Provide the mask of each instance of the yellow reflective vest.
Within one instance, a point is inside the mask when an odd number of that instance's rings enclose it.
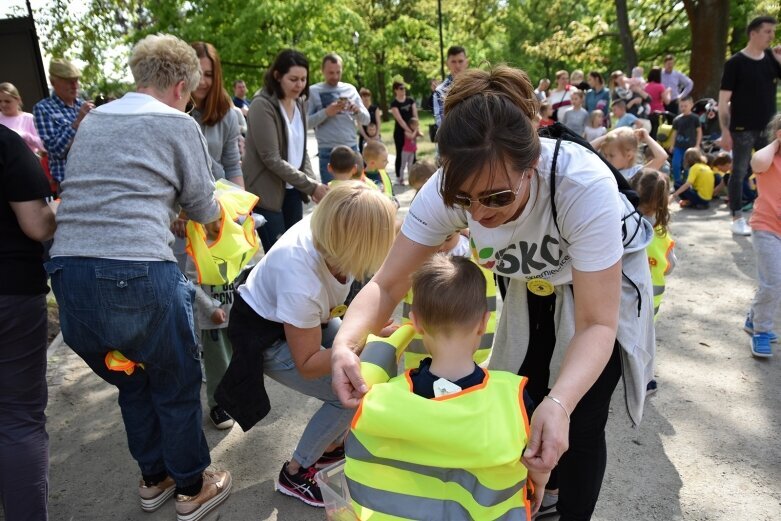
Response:
[[[531,519],[527,495],[527,471],[520,460],[529,436],[528,420],[523,403],[524,378],[507,372],[486,370],[483,383],[456,393],[429,400],[413,393],[409,371],[385,384],[374,385],[365,396],[354,418],[345,445],[346,459],[344,472],[357,519],[374,521],[408,519],[421,520],[508,520]]]
[[[394,196],[392,185],[390,178],[385,169],[377,170],[377,174],[378,174],[382,183],[381,188],[377,182],[374,186],[378,186],[385,195],[392,199]],[[375,182],[374,181],[370,179],[371,182]]]
[[[490,315],[485,332],[481,340],[480,345],[473,358],[476,364],[480,364],[488,360],[493,343],[497,317],[496,312],[497,306],[496,287],[493,273],[485,268],[480,267],[486,281],[486,295]],[[424,346],[421,335],[416,335],[407,348],[404,354],[405,369],[413,369],[418,368],[421,361],[429,356]],[[402,324],[410,323],[409,314],[413,300],[413,293],[410,289],[404,298],[402,308]]]
[[[211,244],[207,243],[204,225],[188,220],[186,228],[186,251],[193,260],[197,273],[197,284],[220,285],[232,283],[259,249],[259,241],[251,211],[260,198],[222,179],[216,182],[215,196],[221,207],[222,224],[218,238]],[[243,223],[239,223],[240,217],[244,217]]]
[[[668,232],[660,235],[658,228],[654,230],[653,239],[646,248],[649,262],[653,287],[654,301],[654,317],[658,313],[665,289],[665,277],[672,272],[676,261],[673,249],[675,244]]]

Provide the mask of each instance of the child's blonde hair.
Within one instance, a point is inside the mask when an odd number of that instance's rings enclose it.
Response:
[[[644,168],[630,179],[630,184],[634,190],[638,193],[639,199],[639,207],[643,209],[643,213],[650,213],[654,215],[655,219],[654,228],[657,234],[662,235],[666,235],[670,217],[668,205],[669,199],[669,181],[667,177],[656,170],[648,168]]]
[[[367,142],[364,148],[363,153],[363,157],[366,162],[378,160],[381,154],[383,153],[387,154],[387,148],[382,142],[373,140]]]
[[[385,195],[361,182],[349,181],[330,189],[321,202],[315,207],[311,220],[311,227],[314,245],[330,267],[343,275],[350,275],[358,279],[367,279],[378,270],[385,258],[395,238],[395,206]]]
[[[634,131],[628,127],[619,127],[608,132],[605,136],[600,146],[600,151],[607,149],[608,147],[615,146],[619,147],[622,151],[636,153],[638,146],[638,141]]]
[[[699,148],[695,147],[692,147],[687,149],[684,155],[684,167],[689,168],[693,165],[699,163],[707,164],[707,158]]]
[[[434,173],[436,171],[436,167],[431,161],[419,161],[411,166],[409,170],[409,185],[416,190],[419,190]]]
[[[427,334],[450,334],[455,330],[476,325],[484,316],[488,309],[486,294],[486,280],[478,266],[468,258],[437,253],[412,275],[412,290],[415,297],[410,308],[419,323]]]
[[[781,128],[781,113],[777,113],[772,119],[768,125],[767,130],[767,136],[770,141],[775,140],[775,135]]]
[[[408,123],[408,125],[411,129],[413,125],[416,126],[420,125],[419,124],[419,119],[415,117],[411,117]]]
[[[591,112],[589,118],[589,123],[593,128],[597,128],[601,126],[604,120],[604,111],[597,109],[592,111]]]

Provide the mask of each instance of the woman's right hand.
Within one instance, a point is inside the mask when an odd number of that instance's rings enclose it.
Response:
[[[341,347],[334,345],[332,348],[331,358],[332,374],[332,387],[343,406],[347,408],[357,408],[359,405],[363,396],[368,392],[368,387],[361,375],[360,359],[356,353],[346,346]]]
[[[311,197],[314,202],[318,203],[324,198],[328,191],[328,186],[324,184],[319,184],[316,188]]]

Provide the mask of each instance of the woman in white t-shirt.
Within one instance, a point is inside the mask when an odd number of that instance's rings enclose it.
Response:
[[[611,171],[596,155],[574,143],[562,141],[555,165],[555,197],[550,194],[555,140],[539,138],[531,125],[538,103],[525,73],[502,65],[490,71],[468,70],[457,77],[445,103],[447,117],[438,134],[442,168],[425,184],[413,202],[398,238],[379,272],[356,297],[334,343],[332,359],[334,386],[344,405],[355,406],[366,389],[360,375],[357,354],[368,333],[379,329],[410,286],[409,273],[414,272],[454,230],[469,227],[473,244],[473,255],[480,265],[511,279],[497,332],[489,368],[520,373],[530,379],[527,388],[538,406],[531,420],[531,436],[523,464],[541,472],[559,466],[549,484],[548,508],[557,501],[561,520],[589,519],[596,503],[606,463],[604,430],[612,393],[623,371],[628,413],[635,424],[641,420],[646,383],[651,379],[654,350],[652,287],[645,249],[653,231],[619,191]]]
[[[314,506],[323,506],[322,496],[314,479],[315,469],[344,458],[341,442],[354,414],[352,409],[343,408],[332,389],[330,374],[330,347],[346,308],[345,302],[354,279],[365,280],[377,270],[388,252],[395,237],[395,206],[386,196],[360,182],[346,182],[331,189],[312,213],[291,227],[250,273],[245,283],[238,288],[238,294],[231,311],[228,333],[235,353],[253,351],[261,353],[260,368],[252,366],[249,371],[261,369],[265,375],[294,390],[324,402],[308,423],[292,456],[280,471],[277,490]],[[221,388],[232,392],[228,398],[234,398],[240,413],[248,407],[256,411],[255,403],[268,403],[268,397],[242,395],[240,384],[243,378],[234,376],[244,362],[235,355]],[[220,403],[245,429],[264,415],[255,416],[249,424],[242,423],[242,414],[236,414],[228,402]],[[269,344],[259,339],[269,337],[268,332],[276,328],[279,332]],[[221,400],[219,389],[216,399]]]

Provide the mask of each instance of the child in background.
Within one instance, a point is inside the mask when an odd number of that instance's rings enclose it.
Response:
[[[416,193],[420,190],[425,183],[436,171],[436,166],[428,160],[415,163],[410,169],[409,174],[409,186],[414,189]]]
[[[408,176],[409,169],[416,160],[417,144],[418,138],[423,136],[419,129],[419,122],[418,118],[413,117],[408,121],[409,132],[405,131],[404,142],[402,150],[402,155],[400,173],[397,177],[400,185],[404,185],[404,175],[406,171]]]
[[[630,183],[633,189],[638,193],[639,199],[638,209],[645,219],[649,221],[654,228],[654,232],[652,240],[646,248],[648,256],[653,286],[654,302],[654,318],[656,319],[664,293],[666,276],[671,274],[677,262],[674,250],[675,243],[670,236],[668,226],[670,217],[668,204],[669,198],[669,181],[667,176],[655,170],[644,168],[641,172],[633,177]],[[647,383],[647,395],[657,391],[657,381],[653,379]]]
[[[668,156],[664,150],[650,135],[645,129],[632,129],[621,127],[613,130],[591,142],[592,146],[600,152],[610,164],[620,171],[625,178],[630,179],[643,168],[649,168],[657,170],[663,166]],[[637,164],[637,156],[638,146],[640,142],[644,143],[652,153],[652,159],[644,165]]]
[[[722,151],[717,153],[710,163],[711,168],[715,174],[721,177],[720,182],[717,183],[714,188],[714,197],[727,193],[727,186],[732,167],[732,158],[729,152]]]
[[[430,355],[419,367],[382,384],[374,385],[364,397],[354,417],[345,446],[346,460],[345,469],[355,512],[362,520],[368,514],[397,519],[420,519],[423,512],[429,519],[453,519],[451,505],[469,519],[527,519],[538,510],[549,474],[527,470],[520,461],[529,437],[528,411],[532,405],[526,401],[525,378],[508,372],[483,370],[473,362],[473,355],[484,333],[489,314],[485,296],[485,280],[476,264],[464,258],[436,255],[412,275],[412,287],[416,297],[410,316]],[[486,499],[485,492],[509,490],[514,493]],[[382,473],[377,473],[375,461],[383,461]],[[535,492],[531,503],[526,499],[530,488]]]
[[[379,133],[378,134],[379,129],[376,123],[371,123],[366,126],[365,132],[366,136],[365,141],[378,140],[379,142],[380,138]],[[365,147],[365,142],[364,145]]]
[[[708,209],[712,198],[715,185],[720,179],[717,180],[715,175],[707,164],[707,159],[703,154],[699,148],[689,148],[684,155],[684,164],[688,170],[687,181],[679,186],[676,190],[670,197],[671,202],[675,197],[680,197],[680,201],[681,207],[689,207],[695,209]]]
[[[387,149],[383,143],[379,141],[370,141],[365,144],[363,155],[363,159],[366,165],[364,174],[366,178],[375,183],[376,185],[384,194],[393,199],[394,195],[392,183],[385,169],[388,162],[388,153]]]
[[[613,115],[617,120],[615,126],[616,128],[625,127],[633,128],[637,126],[638,119],[637,116],[627,112],[627,107],[626,103],[622,98],[613,102],[611,106],[613,111]]]
[[[607,133],[607,130],[603,124],[604,120],[604,115],[603,111],[598,109],[590,112],[588,124],[585,128],[584,136],[587,141],[591,142]]]
[[[778,316],[781,303],[781,218],[781,115],[776,115],[769,125],[768,137],[773,139],[769,145],[756,152],[752,158],[750,165],[757,178],[758,194],[750,221],[752,232],[752,242],[755,249],[758,275],[758,288],[745,322],[744,329],[752,335],[751,344],[752,354],[756,357],[772,357],[772,350],[770,344],[778,341],[777,335],[773,332],[774,318]]]
[[[579,136],[584,137],[586,127],[589,121],[589,113],[583,108],[584,96],[583,92],[579,90],[573,90],[571,96],[572,108],[564,113],[562,123]]]
[[[551,103],[547,101],[543,101],[540,105],[539,114],[540,116],[539,127],[543,128],[554,124],[555,122],[552,118],[553,113],[553,109]]]
[[[360,179],[362,174],[358,173],[356,158],[357,154],[350,148],[343,145],[334,147],[331,151],[328,166],[328,170],[334,179],[328,183],[329,188],[351,180]]]
[[[692,113],[693,105],[693,100],[690,95],[679,100],[679,105],[680,113],[673,121],[673,134],[672,138],[674,145],[671,151],[672,155],[672,172],[675,188],[679,187],[683,181],[683,177],[682,173],[684,155],[689,147],[699,148],[702,140],[702,132],[699,117]]]

